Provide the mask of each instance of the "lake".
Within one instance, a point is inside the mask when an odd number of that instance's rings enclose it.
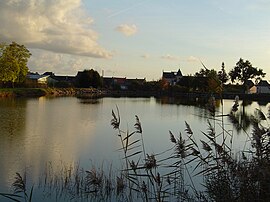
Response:
[[[170,141],[169,130],[177,136],[180,133],[185,134],[185,121],[190,124],[195,136],[199,139],[203,138],[201,131],[207,131],[207,117],[212,117],[207,109],[199,106],[189,105],[189,102],[182,102],[167,98],[158,99],[154,98],[103,98],[95,100],[84,100],[73,97],[65,97],[53,98],[41,97],[39,98],[15,98],[0,99],[0,160],[1,164],[0,169],[0,192],[9,192],[15,176],[16,172],[22,173],[26,172],[30,182],[37,184],[39,179],[48,163],[55,165],[56,169],[60,165],[67,165],[79,163],[82,168],[86,169],[90,169],[92,165],[112,165],[114,169],[119,169],[123,164],[122,160],[123,154],[117,150],[121,147],[117,133],[110,124],[112,118],[111,111],[116,111],[116,105],[119,109],[121,120],[121,129],[134,131],[135,115],[139,117],[142,125],[144,141],[147,153],[152,154],[158,153],[166,150],[173,145]],[[226,129],[234,134],[233,139],[233,148],[237,151],[242,150],[248,138],[241,131],[237,131],[227,118],[229,117],[224,117],[225,125]],[[262,111],[267,112],[268,104],[261,105],[256,102],[250,102],[246,107],[246,112],[251,115],[256,108],[262,109]],[[228,115],[233,104],[233,100],[223,100],[223,113]],[[222,112],[222,105],[218,101],[217,111]],[[251,133],[252,127],[247,127],[247,132]],[[3,200],[0,196],[0,201]]]

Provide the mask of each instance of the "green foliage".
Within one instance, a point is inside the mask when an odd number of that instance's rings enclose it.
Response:
[[[207,69],[204,65],[204,68],[201,68],[199,72],[195,73],[194,81],[195,87],[196,85],[196,90],[216,93],[220,93],[222,90],[221,82],[216,71],[217,70],[211,69],[212,70]]]
[[[233,83],[236,79],[237,80],[244,84],[243,85],[243,86],[246,91],[247,85],[247,81],[250,79],[256,79],[256,80],[260,79],[265,76],[266,72],[265,74],[262,69],[258,69],[257,67],[253,67],[251,63],[248,60],[244,61],[241,57],[236,64],[236,65],[229,73],[231,80]]]
[[[17,83],[21,83],[25,80],[28,69],[27,64],[29,57],[30,59],[31,54],[27,48],[23,45],[20,45],[14,42],[12,42],[12,43],[8,45],[2,44],[0,46],[0,82],[6,83],[8,82]]]
[[[200,71],[195,73],[195,77],[208,77],[217,75],[217,74],[216,70],[212,69],[211,70],[204,68],[206,69],[202,68],[201,67]]]
[[[88,70],[84,70],[83,72],[78,72],[77,76],[76,77],[76,87],[85,88],[87,88],[92,87],[97,88],[102,86],[102,80],[98,72],[92,69]]]

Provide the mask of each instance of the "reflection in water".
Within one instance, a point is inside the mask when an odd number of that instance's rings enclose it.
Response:
[[[202,106],[206,104],[208,100],[203,98],[183,98],[171,97],[167,97],[166,96],[156,99],[156,102],[160,104],[173,104],[180,105],[197,106]]]
[[[0,176],[0,188],[2,183],[7,183],[13,178],[15,170],[21,170],[21,164],[19,163],[23,158],[20,152],[24,150],[23,142],[25,138],[26,110],[26,99],[19,99],[10,98],[6,99],[0,99],[0,139],[1,137],[0,146],[0,159],[1,163],[0,170],[1,175]]]
[[[10,98],[8,99],[0,99],[0,126],[1,130],[0,137],[8,136],[11,141],[14,136],[14,135],[18,135],[23,134],[22,130],[24,130],[25,126],[25,112],[26,100],[23,99],[15,100],[15,98]]]
[[[86,98],[88,99],[82,98],[78,98],[80,101],[80,103],[85,104],[99,104],[100,100],[101,99],[91,98]]]
[[[1,162],[0,173],[6,173],[0,176],[0,190],[7,189],[9,185],[13,182],[15,172],[25,172],[30,173],[36,180],[44,169],[44,165],[48,162],[56,163],[71,162],[78,161],[85,156],[84,151],[89,155],[87,148],[95,141],[90,139],[95,136],[95,123],[99,116],[98,111],[98,107],[93,107],[89,108],[83,105],[78,105],[74,100],[69,98],[49,99],[43,97],[35,99],[6,99],[0,101],[0,122],[1,130],[0,135],[1,139],[0,144],[0,160]]]
[[[239,132],[242,130],[247,131],[251,125],[251,122],[252,114],[250,114],[246,111],[246,107],[252,104],[252,101],[244,100],[243,101],[240,107],[237,100],[235,100],[235,102],[233,106],[229,115],[229,120],[233,125],[235,129]]]

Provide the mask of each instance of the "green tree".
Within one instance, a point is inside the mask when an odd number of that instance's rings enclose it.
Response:
[[[217,73],[219,79],[222,83],[222,84],[226,83],[229,79],[229,77],[225,70],[225,66],[224,62],[222,62],[221,69],[222,70],[218,71],[218,75]]]
[[[25,80],[28,70],[27,62],[31,55],[30,51],[23,45],[20,45],[14,42],[12,42],[12,43],[8,45],[2,44],[0,46],[0,82],[1,82],[5,83],[10,82],[14,85],[14,83],[21,83]]]
[[[257,67],[253,67],[251,63],[248,60],[244,61],[241,57],[240,60],[237,62],[235,67],[229,72],[229,76],[230,76],[232,82],[236,81],[236,80],[240,81],[243,85],[244,94],[247,90],[247,81],[250,79],[260,79],[265,76],[266,72],[265,74],[262,69],[258,69]]]
[[[100,76],[98,72],[92,69],[88,70],[85,70],[81,72],[78,72],[76,78],[76,86],[78,87],[85,88],[92,87],[96,88],[102,86],[102,81]]]

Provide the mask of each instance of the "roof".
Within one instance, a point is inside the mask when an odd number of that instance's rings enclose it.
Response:
[[[170,79],[175,78],[175,76],[174,72],[163,72],[163,78],[167,78]]]
[[[71,81],[75,80],[75,76],[54,76],[56,75],[50,77],[58,81]]]
[[[140,78],[142,79],[134,78],[136,79],[133,78],[131,79],[127,79],[127,81],[132,82],[144,82],[147,80],[144,78]]]
[[[42,78],[46,78],[50,76],[48,75],[42,75],[32,74],[28,74],[26,77],[33,80],[37,80]]]
[[[256,85],[259,86],[270,86],[270,85],[266,80],[262,80]]]
[[[46,72],[44,73],[42,74],[44,75],[48,75],[52,76],[56,75],[52,72]]]
[[[250,88],[254,86],[254,84],[252,80],[248,80],[246,85]]]
[[[163,78],[172,79],[173,79],[177,76],[183,77],[181,76],[183,76],[181,71],[179,68],[177,72],[170,71],[172,72],[163,72]]]

